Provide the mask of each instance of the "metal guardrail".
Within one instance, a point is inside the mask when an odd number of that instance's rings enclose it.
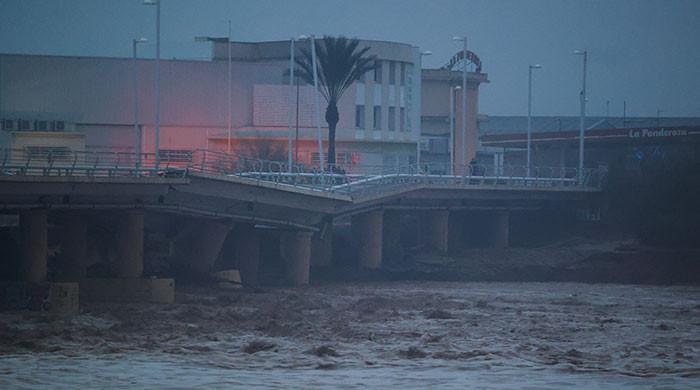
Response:
[[[235,176],[252,180],[325,192],[359,195],[379,193],[407,187],[424,185],[459,188],[463,187],[486,186],[541,188],[573,187],[600,188],[606,171],[599,169],[586,169],[579,175],[577,168],[543,167],[533,167],[529,170],[523,166],[490,166],[474,164],[464,165],[434,164],[410,165],[391,167],[339,164],[322,169],[296,164],[289,166],[285,162],[270,161],[210,150],[196,150],[190,153],[178,154],[165,154],[158,165],[153,153],[136,154],[127,152],[105,151],[41,151],[21,149],[0,149],[0,175],[39,176],[79,176],[102,177],[128,176],[135,177],[186,177],[191,174],[201,173],[220,176]]]

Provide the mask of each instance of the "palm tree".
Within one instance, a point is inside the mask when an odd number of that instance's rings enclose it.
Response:
[[[339,120],[339,115],[337,104],[345,91],[364,74],[376,67],[374,58],[365,55],[371,47],[365,47],[358,50],[359,40],[342,37],[336,37],[325,36],[322,40],[315,42],[316,46],[317,68],[320,92],[327,102],[327,106],[325,114],[325,119],[328,124],[328,140],[327,159],[330,170],[335,165],[335,141],[336,127]],[[299,75],[306,82],[313,85],[314,78],[311,53],[309,49],[301,48],[301,56],[294,60],[300,68]]]

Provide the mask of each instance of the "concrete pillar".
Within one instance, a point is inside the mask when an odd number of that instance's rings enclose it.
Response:
[[[143,272],[144,232],[144,215],[143,211],[130,211],[121,216],[120,220],[117,225],[116,239],[117,245],[117,257],[114,271],[117,278],[140,278]]]
[[[333,224],[331,220],[330,222],[325,223],[321,230],[313,235],[311,245],[311,264],[315,267],[328,267],[332,265],[333,245]]]
[[[236,263],[238,267],[243,285],[253,287],[258,285],[258,272],[260,252],[260,237],[259,233],[255,231],[254,225],[250,224],[237,225],[233,232],[234,236],[234,255]]]
[[[401,262],[403,255],[401,243],[401,224],[400,220],[401,216],[401,212],[397,210],[385,210],[382,219],[382,261],[386,264],[390,263],[397,264]]]
[[[449,234],[449,211],[445,210],[428,211],[423,224],[423,232],[426,243],[431,248],[440,252],[448,252]]]
[[[382,254],[383,210],[375,210],[356,215],[352,217],[352,229],[358,245],[358,261],[360,269],[377,269],[381,268]]]
[[[85,277],[88,265],[87,250],[87,222],[84,216],[76,215],[66,218],[61,230],[61,241],[60,243],[64,260],[63,279],[69,281],[78,281]]]
[[[21,274],[22,281],[34,283],[45,282],[47,277],[47,210],[28,210],[20,212],[20,226],[22,234],[22,253]]]
[[[289,279],[294,286],[309,285],[310,262],[311,254],[311,243],[312,233],[304,231],[290,231],[282,234],[280,244],[281,255],[285,263],[288,273]]]
[[[493,243],[494,247],[499,248],[504,248],[508,247],[509,243],[509,236],[510,214],[508,211],[499,211],[494,214],[493,233]]]
[[[174,255],[175,261],[200,275],[207,274],[211,271],[220,253],[226,238],[231,228],[231,224],[224,222],[208,219],[196,219],[191,222],[175,240]]]

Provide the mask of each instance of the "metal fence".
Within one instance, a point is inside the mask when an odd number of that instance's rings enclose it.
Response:
[[[580,173],[576,168],[545,167],[508,166],[425,164],[420,166],[408,165],[391,167],[341,164],[323,167],[298,164],[289,165],[284,162],[270,161],[210,150],[197,150],[185,153],[164,153],[157,165],[154,153],[135,154],[127,152],[105,151],[61,151],[44,150],[40,152],[24,149],[0,149],[0,175],[39,176],[80,176],[103,177],[127,176],[136,177],[186,177],[193,174],[205,174],[226,177],[234,176],[256,181],[326,192],[353,194],[378,193],[413,186],[464,187],[485,186],[554,188],[558,187],[587,188],[600,188],[605,172],[600,169],[586,169]]]

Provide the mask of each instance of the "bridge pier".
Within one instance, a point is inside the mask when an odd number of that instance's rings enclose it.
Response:
[[[382,261],[382,257],[383,210],[375,210],[353,216],[351,221],[353,233],[356,239],[358,246],[358,263],[360,269],[375,270],[381,268]]]
[[[449,246],[449,228],[450,212],[447,210],[436,210],[432,211],[428,211],[423,217],[422,230],[422,235],[425,239],[425,243],[432,249],[442,253],[448,252]]]
[[[401,262],[403,252],[401,244],[401,212],[398,210],[385,210],[383,214],[382,221],[382,261],[387,264],[391,263],[398,264]]]
[[[47,211],[43,209],[34,209],[20,212],[20,223],[22,244],[21,249],[22,256],[21,263],[21,280],[25,282],[38,283],[46,281],[47,277]]]
[[[280,248],[281,256],[285,264],[288,271],[288,278],[294,286],[309,285],[310,262],[311,254],[311,244],[312,232],[302,231],[289,231],[282,234],[280,244]]]
[[[492,218],[491,227],[492,245],[497,248],[504,248],[508,247],[509,243],[510,219],[510,215],[509,211],[497,211]]]
[[[333,223],[332,220],[323,225],[321,231],[314,233],[311,243],[311,265],[315,267],[327,267],[331,266],[333,261],[332,257],[333,253]]]
[[[179,264],[185,267],[185,269],[193,271],[199,275],[206,275],[210,273],[220,253],[227,235],[231,229],[231,224],[219,221],[207,219],[198,219],[192,221],[183,233],[179,236],[175,242],[175,247],[174,260]]]
[[[121,216],[120,220],[117,224],[116,240],[117,246],[117,260],[115,266],[115,275],[119,278],[141,278],[143,271],[144,235],[144,215],[143,211],[130,211]]]
[[[62,273],[62,279],[74,282],[79,281],[86,276],[88,264],[87,259],[87,249],[88,245],[87,234],[87,221],[83,215],[74,215],[65,218],[62,226],[61,235],[61,247],[65,263],[65,266]]]
[[[232,233],[234,236],[234,257],[240,273],[241,281],[244,286],[254,287],[258,285],[258,274],[260,251],[260,237],[259,233],[255,231],[254,225],[250,224],[242,224],[236,226]]]

